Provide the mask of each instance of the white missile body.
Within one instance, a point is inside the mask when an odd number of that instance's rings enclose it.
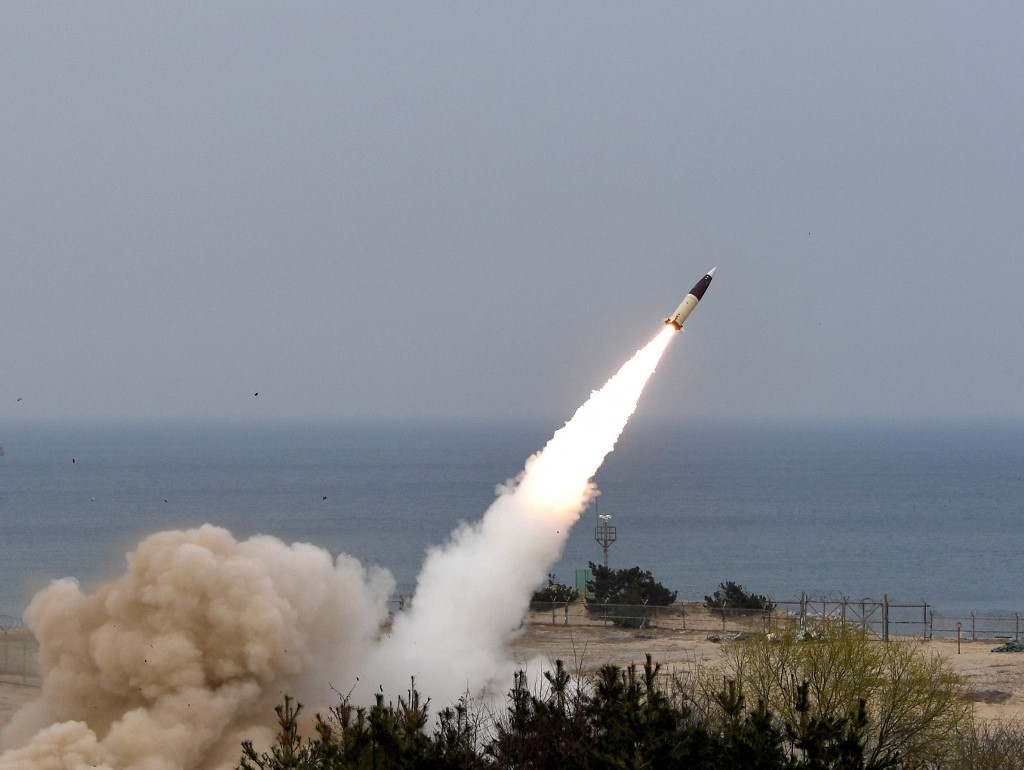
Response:
[[[690,291],[672,315],[665,319],[665,323],[672,326],[677,330],[681,329],[685,321],[703,296],[711,281],[717,268],[715,267],[710,270]]]

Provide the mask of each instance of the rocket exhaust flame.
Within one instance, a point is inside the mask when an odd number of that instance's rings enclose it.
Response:
[[[410,673],[437,702],[455,699],[468,688],[474,692],[507,686],[512,668],[504,653],[527,609],[532,591],[540,584],[561,553],[569,531],[595,491],[590,481],[617,441],[675,330],[668,326],[629,361],[554,434],[542,451],[529,458],[519,479],[504,490],[478,523],[460,526],[446,546],[430,551],[420,574],[411,611],[396,617],[391,636],[381,643],[370,671],[393,673],[393,679],[385,683],[385,691],[401,691]]]
[[[463,695],[504,692],[513,669],[506,650],[527,609],[530,596],[562,552],[569,530],[596,491],[591,480],[616,442],[675,330],[668,325],[595,393],[525,466],[521,476],[503,486],[480,522],[459,525],[446,544],[427,552],[411,609],[397,616],[387,637],[377,637],[394,581],[384,570],[365,568],[349,556],[332,557],[313,545],[288,545],[268,536],[237,542],[224,530],[207,525],[195,530],[154,534],[129,555],[126,574],[88,594],[71,580],[58,581],[35,596],[26,617],[39,642],[43,682],[39,699],[20,710],[0,736],[0,768],[226,768],[236,766],[243,738],[264,746],[273,738],[273,706],[289,693],[312,705],[330,704],[334,685],[367,704],[380,689],[389,696],[405,691],[413,675],[418,689],[441,706]]]
[[[535,504],[554,508],[574,507],[576,517],[588,501],[589,479],[596,473],[606,456],[613,448],[626,423],[635,410],[640,395],[672,337],[671,330],[666,329],[640,350],[598,391],[593,392],[589,400],[580,407],[570,421],[554,435],[542,451],[533,457],[520,484],[524,494]]]

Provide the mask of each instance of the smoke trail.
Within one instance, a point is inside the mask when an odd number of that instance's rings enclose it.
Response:
[[[382,642],[371,662],[370,670],[384,679],[384,691],[400,692],[408,686],[408,675],[415,674],[418,688],[444,704],[466,691],[481,692],[491,686],[507,687],[511,665],[505,651],[528,607],[529,598],[561,553],[567,536],[592,494],[591,480],[620,435],[674,332],[669,327],[640,350],[555,433],[543,450],[530,458],[518,482],[507,487],[478,523],[461,525],[444,547],[430,551],[419,577],[411,611],[397,617],[390,636]]]
[[[267,744],[274,734],[268,718],[285,693],[322,705],[332,698],[328,685],[364,687],[353,694],[366,702],[379,687],[390,695],[403,692],[414,674],[420,691],[442,705],[469,691],[475,694],[508,686],[510,669],[506,648],[527,609],[529,598],[560,554],[569,531],[593,493],[591,479],[614,446],[674,331],[667,327],[583,405],[527,464],[518,480],[505,486],[479,523],[460,525],[447,544],[428,552],[410,612],[398,616],[389,635],[378,639],[393,581],[385,570],[367,570],[349,556],[335,560],[314,545],[287,545],[263,535],[238,543],[224,530],[208,525],[195,530],[159,533],[144,540],[129,558],[126,574],[88,595],[72,580],[57,581],[35,597],[25,616],[40,645],[40,664],[44,674],[41,697],[18,712],[0,736],[0,770],[96,767],[147,770],[235,767],[245,737]]]

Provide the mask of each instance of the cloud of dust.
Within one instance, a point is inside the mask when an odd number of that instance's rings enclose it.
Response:
[[[129,557],[126,574],[87,595],[70,579],[57,581],[36,595],[25,616],[40,645],[40,666],[44,673],[40,698],[17,713],[0,737],[4,748],[20,747],[0,755],[1,768],[70,768],[83,766],[156,770],[237,764],[243,738],[263,736],[274,707],[286,692],[299,696],[325,684],[310,678],[331,675],[353,679],[387,616],[387,600],[395,586],[387,570],[365,570],[356,560],[342,555],[335,562],[325,550],[302,544],[289,546],[263,535],[239,543],[224,529],[206,525],[196,530],[162,532],[145,539]]]
[[[288,693],[307,703],[326,704],[333,683],[345,689],[356,683],[353,699],[368,703],[380,687],[390,698],[407,690],[412,675],[419,690],[436,704],[447,704],[462,695],[504,691],[512,680],[507,645],[519,627],[531,596],[561,553],[569,531],[595,491],[590,481],[617,440],[674,331],[667,326],[579,409],[538,454],[530,458],[519,478],[505,485],[480,522],[459,525],[447,543],[428,552],[410,610],[397,616],[389,632],[381,634],[394,581],[386,570],[365,568],[351,556],[332,557],[321,548],[259,536],[238,543],[226,530],[208,525],[193,530],[161,532],[145,539],[129,557],[126,574],[87,594],[71,579],[57,581],[34,597],[25,618],[40,643],[41,697],[18,712],[0,735],[0,770],[96,767],[138,770],[235,767],[244,738],[267,744],[274,736],[273,709]]]

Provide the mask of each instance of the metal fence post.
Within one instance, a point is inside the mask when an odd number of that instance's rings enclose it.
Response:
[[[883,641],[889,641],[889,602],[887,594],[883,594]]]

